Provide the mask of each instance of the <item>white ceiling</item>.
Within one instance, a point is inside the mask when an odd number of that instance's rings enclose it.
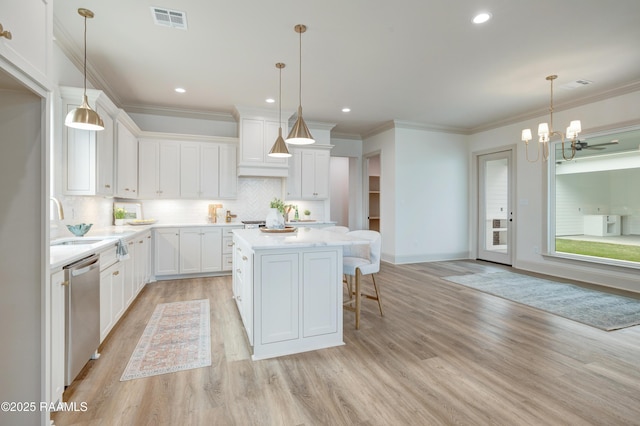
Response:
[[[283,110],[294,111],[298,105],[299,37],[293,26],[304,23],[309,29],[302,35],[302,112],[307,121],[336,123],[334,135],[366,135],[392,119],[466,134],[521,119],[545,114],[549,100],[548,74],[556,74],[554,101],[556,110],[640,88],[640,1],[636,0],[348,0],[244,0],[228,1],[206,0],[67,0],[54,2],[54,34],[61,48],[80,68],[82,63],[83,19],[76,11],[81,6],[92,10],[96,17],[88,21],[88,56],[89,80],[127,111],[162,111],[221,113],[229,118],[234,106],[278,109],[277,104],[266,104],[265,98],[278,96],[278,73],[275,62],[287,63],[283,73]],[[188,27],[186,31],[154,25],[150,6],[186,11]],[[494,18],[484,25],[473,25],[471,20],[478,11],[490,11]],[[590,80],[594,84],[570,90],[562,86],[580,79]],[[186,88],[186,94],[176,94],[173,89],[178,86]],[[353,110],[349,113],[340,112],[345,105]]]

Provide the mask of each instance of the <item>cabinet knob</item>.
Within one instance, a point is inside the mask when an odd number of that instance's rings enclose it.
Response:
[[[4,30],[4,29],[1,23],[0,26],[0,37],[3,37],[9,40],[13,39],[12,38],[12,35],[10,31]]]
[[[245,261],[249,260],[248,259],[246,256],[242,256],[242,260]]]
[[[119,275],[119,271],[114,271],[113,274],[115,276]]]
[[[241,296],[237,296],[237,300],[241,302],[242,300]]]
[[[59,284],[63,286],[67,286],[69,285],[69,281],[67,280],[65,281],[63,281]]]
[[[110,189],[111,187],[111,185],[107,184],[103,185],[106,187],[104,188]]]
[[[128,188],[123,189],[126,191],[130,191],[130,189]]]
[[[237,273],[241,274],[242,272],[242,270],[238,268],[237,270],[236,268]]]

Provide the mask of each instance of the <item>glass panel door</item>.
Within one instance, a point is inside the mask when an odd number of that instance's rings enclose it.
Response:
[[[512,150],[497,152],[478,156],[478,192],[479,196],[478,227],[478,259],[511,265],[512,261],[511,251],[512,239],[513,210],[511,205],[512,177]]]

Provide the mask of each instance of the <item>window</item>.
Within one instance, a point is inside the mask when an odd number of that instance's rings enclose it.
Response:
[[[640,127],[613,133],[595,135],[579,140],[574,159],[564,160],[561,145],[557,142],[550,158],[549,225],[549,248],[551,253],[606,263],[624,263],[640,267],[640,191],[637,186],[640,181]],[[568,159],[571,155],[570,143],[565,143],[565,155]]]

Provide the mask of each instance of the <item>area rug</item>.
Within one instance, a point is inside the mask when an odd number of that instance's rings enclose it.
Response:
[[[569,284],[561,283],[505,271],[445,277],[443,279],[510,300],[540,309],[547,312],[607,331],[629,327],[640,324],[640,300],[596,291]]]
[[[210,322],[210,311],[208,299],[161,304],[157,305],[130,359],[120,380],[123,381],[203,367],[211,365]]]

